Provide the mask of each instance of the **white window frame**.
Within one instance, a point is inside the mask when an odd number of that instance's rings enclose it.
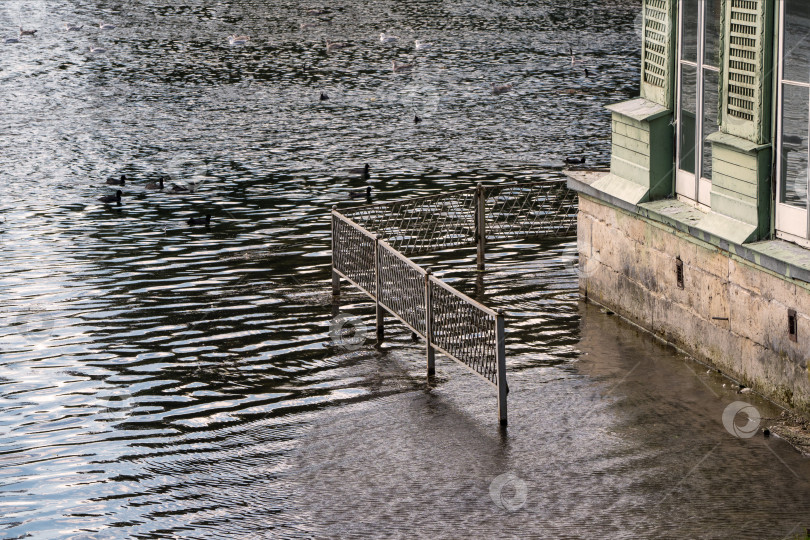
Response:
[[[810,247],[810,212],[808,208],[810,204],[810,179],[808,179],[808,191],[807,204],[804,209],[781,202],[783,198],[783,186],[782,175],[783,171],[782,148],[784,80],[784,33],[785,8],[783,1],[778,2],[779,8],[778,21],[779,35],[776,68],[777,89],[776,164],[775,180],[777,185],[775,207],[775,227],[776,237]],[[788,81],[791,86],[806,88],[810,95],[810,84]],[[810,176],[810,165],[807,174]],[[810,164],[810,154],[807,161]]]
[[[703,136],[704,120],[704,70],[710,70],[720,74],[720,68],[704,64],[705,41],[706,37],[705,19],[706,5],[705,0],[698,0],[699,9],[697,24],[699,31],[697,38],[696,62],[683,60],[684,0],[678,0],[678,40],[676,68],[676,118],[676,154],[675,158],[676,182],[675,190],[677,198],[692,203],[705,210],[709,210],[710,204],[711,180],[703,177],[703,164],[704,140]],[[682,117],[681,113],[682,93],[682,65],[692,66],[696,71],[696,87],[695,106],[696,110],[695,157],[695,174],[680,169]]]

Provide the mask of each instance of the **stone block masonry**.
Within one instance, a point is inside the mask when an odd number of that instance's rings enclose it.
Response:
[[[669,226],[631,213],[580,193],[578,224],[578,244],[580,263],[580,291],[588,298],[612,310],[697,358],[710,364],[776,402],[810,417],[810,373],[807,368],[810,355],[810,284],[781,276]],[[682,284],[678,282],[678,260],[682,265]]]

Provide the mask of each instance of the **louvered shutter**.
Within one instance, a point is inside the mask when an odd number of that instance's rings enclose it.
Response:
[[[644,0],[643,5],[642,81],[641,88],[642,97],[659,104],[669,109],[673,109],[674,71],[674,7],[676,0]]]
[[[765,103],[766,87],[771,61],[771,39],[770,24],[771,2],[767,0],[726,0],[723,29],[725,36],[723,54],[724,68],[721,107],[721,132],[743,138],[758,144],[765,144],[770,137],[769,116],[769,103]]]

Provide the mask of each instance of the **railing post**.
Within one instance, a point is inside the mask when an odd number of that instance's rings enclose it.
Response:
[[[476,188],[476,199],[475,220],[477,255],[477,269],[482,272],[485,268],[485,250],[486,232],[485,209],[485,193],[483,184],[479,182]]]
[[[500,425],[507,426],[507,401],[508,387],[506,379],[505,344],[505,326],[503,310],[498,309],[496,320],[496,338],[497,342],[496,353],[498,384],[497,383],[498,393],[498,410]]]
[[[381,279],[380,258],[380,245],[381,235],[377,234],[375,237],[374,258],[375,274],[375,291],[376,315],[376,327],[377,343],[379,344],[383,341],[384,335],[384,309],[380,303]]]
[[[433,325],[432,322],[433,317],[432,296],[432,289],[430,280],[432,273],[430,269],[426,269],[425,278],[425,309],[426,333],[425,331],[426,345],[427,373],[429,379],[435,375],[435,353],[432,342]]]
[[[333,297],[338,297],[340,294],[340,277],[335,269],[336,251],[335,221],[336,219],[335,213],[338,206],[334,205],[332,206],[331,225],[332,251],[332,264],[331,268],[332,276],[332,293]]]

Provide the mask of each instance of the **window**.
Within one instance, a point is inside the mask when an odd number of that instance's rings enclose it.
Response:
[[[810,38],[810,4],[805,0],[784,0],[781,4],[778,76],[779,82],[777,144],[779,150],[777,162],[777,189],[776,224],[777,236],[807,245],[808,233],[808,162],[810,154]]]
[[[676,194],[706,206],[710,205],[711,171],[711,144],[705,138],[718,129],[720,45],[720,35],[722,0],[679,0],[679,49],[678,60],[677,155]]]

